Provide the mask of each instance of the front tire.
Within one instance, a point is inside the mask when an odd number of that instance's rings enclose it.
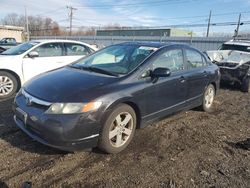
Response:
[[[125,104],[120,104],[122,105],[117,106],[107,118],[101,132],[98,144],[99,149],[107,153],[116,153],[120,152],[126,148],[131,141],[134,135],[136,126],[136,115],[134,110],[130,106]]]
[[[16,77],[9,73],[4,71],[0,71],[0,99],[7,99],[12,97],[17,91],[18,87],[18,83]]]
[[[201,107],[203,111],[208,112],[212,112],[213,110],[213,106],[216,90],[215,92],[215,87],[211,84],[209,84],[206,89],[203,96],[203,102]]]
[[[250,77],[248,77],[244,79],[241,86],[241,91],[246,92],[250,92]]]

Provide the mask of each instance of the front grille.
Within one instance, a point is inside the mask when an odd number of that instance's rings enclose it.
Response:
[[[220,67],[228,67],[233,68],[239,65],[238,63],[224,63],[226,62],[222,63],[221,62],[219,63],[215,63]]]
[[[40,137],[41,135],[39,130],[35,128],[35,124],[34,126],[33,123],[32,124],[28,118],[27,122],[25,122],[25,120],[23,118],[16,114],[15,119],[16,117],[16,120],[22,123],[22,124],[25,128],[27,130],[33,134],[34,135],[36,135]]]
[[[26,102],[27,107],[28,106],[32,106],[43,109],[48,109],[49,107],[52,103],[39,99],[33,96],[22,89],[22,94]]]

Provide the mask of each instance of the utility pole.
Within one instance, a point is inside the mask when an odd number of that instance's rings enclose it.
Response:
[[[239,17],[237,27],[235,31],[235,36],[233,37],[238,37],[239,32],[239,28],[241,24],[241,14],[240,12]]]
[[[77,9],[71,6],[67,6],[67,7],[70,11],[69,13],[70,25],[70,32],[69,34],[71,37],[72,33],[72,26],[73,12],[74,10],[78,10]]]
[[[207,33],[206,37],[210,36],[209,35],[210,27],[211,23],[211,19],[212,11],[210,9],[209,19],[208,20]]]
[[[27,12],[27,8],[25,6],[25,14],[26,26],[27,40],[28,42],[30,39],[29,26],[29,24]]]

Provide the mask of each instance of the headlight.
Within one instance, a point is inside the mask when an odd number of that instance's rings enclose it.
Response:
[[[84,103],[56,103],[52,104],[48,110],[45,112],[48,114],[67,114],[82,113],[96,110],[101,106],[102,102],[98,101],[94,102]]]

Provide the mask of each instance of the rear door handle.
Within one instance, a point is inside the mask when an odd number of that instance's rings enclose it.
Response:
[[[181,83],[184,83],[186,80],[184,76],[181,76],[179,79]]]
[[[203,73],[206,78],[208,75],[207,71],[204,71]]]

